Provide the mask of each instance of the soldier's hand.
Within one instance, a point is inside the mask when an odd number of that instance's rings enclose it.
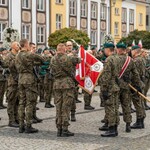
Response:
[[[109,96],[108,97],[108,92],[107,91],[103,91],[102,94],[104,100],[108,100]]]

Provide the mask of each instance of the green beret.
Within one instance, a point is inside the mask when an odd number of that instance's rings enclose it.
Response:
[[[105,43],[104,46],[104,48],[115,48],[115,45],[112,43]]]
[[[132,45],[132,50],[135,50],[141,48],[137,45],[133,46]]]
[[[48,46],[47,48],[46,46],[43,50],[44,53],[45,50],[49,50]]]
[[[126,49],[127,48],[125,44],[123,43],[119,43],[115,46],[118,48],[122,48]]]
[[[8,49],[5,49],[7,48],[2,47],[0,48],[0,52],[1,52]]]
[[[98,47],[94,46],[90,49],[93,50],[94,50]]]
[[[42,53],[42,49],[40,47],[37,51],[38,54],[41,54]]]

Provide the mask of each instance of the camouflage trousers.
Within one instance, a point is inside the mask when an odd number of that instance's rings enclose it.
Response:
[[[119,108],[119,101],[118,103],[119,99],[118,101],[119,97],[119,92],[115,92],[111,93],[111,94],[107,100],[105,100],[105,116],[106,116],[108,123],[109,128],[110,126],[119,125],[119,120],[120,122],[119,115],[119,110],[118,112]]]
[[[44,77],[42,77],[41,76],[40,81],[38,84],[38,91],[40,98],[40,99],[44,99]]]
[[[146,78],[145,81],[145,82],[144,95],[146,96],[150,87],[150,78]]]
[[[37,89],[36,84],[20,84],[19,87],[19,99],[20,97],[19,102],[18,114],[19,118],[19,124],[21,127],[24,123],[24,120],[26,120],[26,125],[29,126],[31,125],[33,116],[33,109],[36,104],[36,101],[35,101],[37,97]]]
[[[136,93],[132,94],[131,93],[132,99],[132,101],[134,106],[136,110],[136,115],[137,119],[145,118],[146,116],[144,105],[144,100],[142,100],[142,98]]]
[[[121,105],[123,113],[123,119],[125,123],[131,123],[132,122],[131,107],[131,102],[130,91],[127,89],[121,89],[119,94],[119,98]]]
[[[88,93],[84,91],[84,98],[85,106],[90,106],[91,105],[92,93],[91,95]]]
[[[7,111],[9,119],[9,122],[13,122],[17,120],[18,120],[18,107],[19,103],[18,90],[18,86],[17,84],[15,85],[11,85],[7,87],[7,90],[6,97],[8,105],[7,106]]]
[[[48,82],[44,84],[44,98],[46,102],[46,104],[50,104],[51,102],[52,97],[53,85],[53,81],[49,80]]]
[[[0,81],[0,107],[3,103],[4,95],[5,93],[6,81]]]
[[[74,89],[55,89],[54,91],[53,89],[54,101],[54,102],[56,106],[56,126],[58,129],[62,129],[61,128],[65,130],[67,130],[69,125],[70,125],[69,122],[69,118],[71,110],[71,108],[74,98]]]
[[[78,98],[78,92],[79,88],[77,87],[75,87],[74,90],[74,98],[71,108],[71,112],[74,113],[76,112],[76,101]]]

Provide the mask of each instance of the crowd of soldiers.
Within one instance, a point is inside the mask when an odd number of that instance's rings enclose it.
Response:
[[[23,39],[19,42],[12,42],[10,50],[4,48],[0,48],[0,109],[4,109],[6,108],[3,104],[4,96],[6,92],[7,111],[9,120],[8,126],[19,128],[19,133],[35,133],[39,131],[31,126],[34,123],[39,123],[43,121],[37,117],[36,112],[40,108],[36,107],[38,96],[40,102],[45,102],[45,108],[51,108],[55,107],[51,104],[52,96],[54,97],[54,102],[56,109],[56,119],[57,137],[63,137],[74,136],[74,134],[68,130],[69,120],[76,121],[75,113],[76,111],[76,103],[82,103],[78,98],[79,91],[78,84],[75,79],[76,65],[80,63],[81,61],[77,54],[79,49],[73,49],[73,43],[70,41],[58,44],[55,51],[46,47],[43,51],[42,49],[36,50],[36,44],[30,42],[26,39]],[[102,121],[104,125],[98,129],[106,132],[100,136],[104,137],[113,137],[118,136],[119,114],[119,104],[122,108],[123,119],[126,124],[125,132],[131,132],[131,129],[144,129],[144,120],[146,116],[145,110],[150,109],[145,100],[137,94],[140,92],[146,96],[150,85],[150,61],[148,58],[148,51],[136,45],[130,49],[123,43],[118,43],[116,46],[112,43],[105,43],[102,50],[97,51],[96,46],[86,51],[95,57],[100,61],[104,63],[104,68],[98,82],[100,86],[100,91],[101,107],[104,107],[105,111],[105,115]],[[92,94],[89,94],[83,90],[84,98],[84,110],[94,110],[95,108],[91,106]],[[132,117],[132,102],[136,110],[136,121],[131,127]],[[137,91],[131,90],[129,84],[135,87]],[[122,71],[123,66],[127,67]],[[127,59],[129,63],[127,64]]]

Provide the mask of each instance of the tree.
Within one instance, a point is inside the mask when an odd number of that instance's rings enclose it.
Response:
[[[49,46],[55,48],[56,48],[56,46],[60,43],[64,43],[68,41],[69,40],[73,39],[79,44],[84,45],[82,46],[87,46],[89,41],[90,41],[89,37],[88,37],[87,33],[86,33],[82,31],[71,28],[63,28],[65,29],[58,30],[51,34],[50,35],[48,39]]]
[[[137,46],[140,39],[141,41],[142,39],[143,48],[150,49],[150,32],[148,31],[141,31],[135,30],[129,34],[128,37],[125,37],[120,40],[120,42],[123,42],[129,46],[131,46],[133,41],[134,39]]]

